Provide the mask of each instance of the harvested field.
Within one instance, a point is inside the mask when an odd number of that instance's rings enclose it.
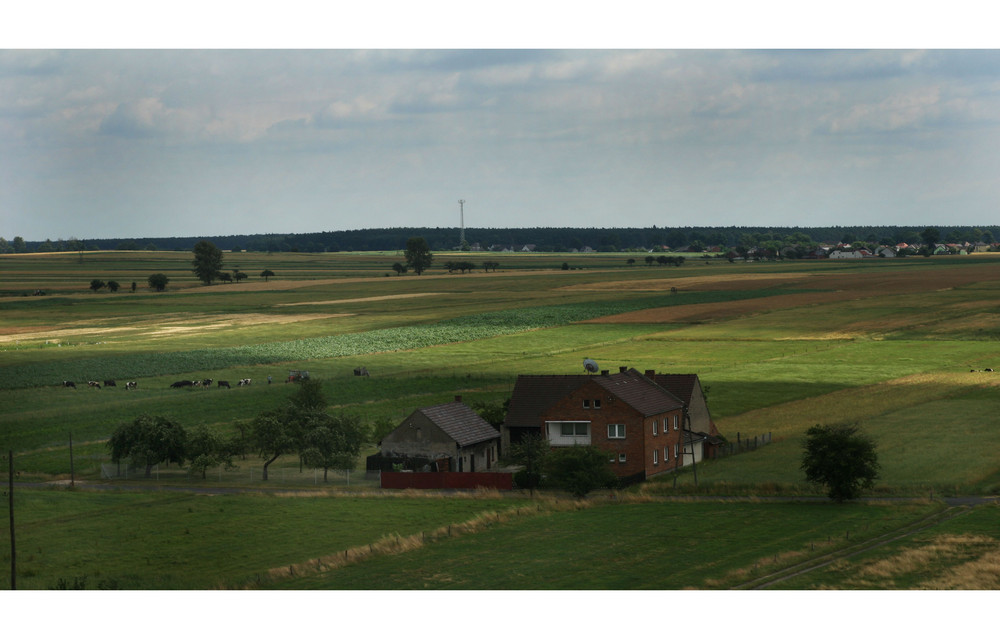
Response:
[[[916,278],[911,271],[806,273],[724,275],[658,280],[603,282],[584,285],[588,290],[605,290],[666,291],[675,286],[678,291],[713,290],[753,290],[771,287],[815,289],[827,289],[821,292],[798,293],[730,302],[676,306],[632,312],[586,321],[590,323],[660,323],[709,321],[757,314],[783,309],[885,296],[902,295],[949,289],[986,282],[1000,282],[1000,269],[985,265],[980,267],[956,269],[929,269]]]
[[[327,300],[304,302],[281,304],[277,305],[282,307],[314,305],[327,305],[379,301],[383,301],[395,299],[412,298],[443,295],[446,293],[434,292],[416,293],[388,295],[359,298],[343,299]]]
[[[328,319],[351,316],[353,313],[319,313],[287,315],[277,315],[258,313],[239,313],[241,314],[218,315],[211,314],[197,315],[188,314],[163,316],[147,321],[134,321],[127,318],[120,318],[125,324],[121,326],[110,327],[84,326],[47,330],[29,329],[22,332],[9,332],[0,336],[0,343],[9,343],[17,341],[49,340],[58,341],[62,339],[84,335],[89,336],[111,336],[120,335],[160,337],[183,333],[196,333],[245,326],[280,323],[284,324]]]

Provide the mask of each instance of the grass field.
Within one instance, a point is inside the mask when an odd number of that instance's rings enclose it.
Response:
[[[20,482],[64,481],[70,477],[69,437],[72,433],[75,480],[97,484],[108,457],[104,443],[117,424],[143,413],[168,415],[188,427],[203,425],[220,432],[284,402],[293,389],[282,382],[289,369],[304,369],[323,382],[332,411],[351,411],[383,431],[417,408],[463,396],[466,401],[499,402],[508,396],[518,373],[579,373],[584,356],[603,366],[699,373],[719,430],[730,440],[770,433],[774,442],[756,451],[698,465],[697,486],[691,469],[632,489],[639,502],[516,518],[452,540],[354,563],[331,573],[261,581],[260,588],[630,588],[638,586],[590,575],[583,564],[617,561],[612,545],[568,569],[554,548],[527,543],[555,521],[553,536],[579,529],[610,530],[627,519],[652,567],[669,560],[652,548],[658,528],[644,529],[643,521],[696,519],[682,534],[699,537],[701,524],[737,511],[735,506],[656,502],[675,495],[815,496],[798,469],[803,432],[815,423],[856,423],[877,440],[883,473],[872,494],[887,497],[1000,494],[1000,371],[1000,328],[1000,256],[749,263],[691,260],[681,267],[626,266],[627,255],[502,255],[497,273],[449,274],[436,266],[422,276],[391,274],[397,254],[226,254],[225,265],[252,275],[240,284],[201,285],[193,278],[190,253],[100,253],[0,256],[0,447],[14,452]],[[337,553],[343,547],[310,542],[295,556],[246,540],[258,563],[221,566],[199,559],[199,543],[210,549],[212,533],[183,548],[184,558],[148,555],[158,571],[114,569],[95,574],[52,549],[62,540],[42,536],[23,562],[25,587],[44,588],[85,576],[88,589],[112,578],[120,588],[237,588],[253,575]],[[18,489],[27,528],[37,508],[37,530],[53,528],[61,513],[106,512],[127,529],[185,518],[186,508],[223,498]],[[630,564],[622,572],[643,574],[653,588],[726,588],[736,573],[775,554],[798,551],[824,523],[870,507],[798,507],[794,518],[760,533],[776,542],[747,552],[732,550],[726,564],[710,566],[692,552],[686,573],[667,579]],[[526,551],[584,580],[543,586],[530,571],[470,581],[451,568],[436,582],[421,565],[450,562],[472,551],[486,565],[503,560],[496,547],[516,538]],[[175,467],[161,469],[159,480],[135,480],[139,485],[258,489],[260,461],[250,457],[235,471],[211,472],[205,481]],[[377,519],[348,542],[351,547],[467,520],[473,512],[440,510],[428,499],[426,518],[400,531]],[[201,514],[199,527],[234,525],[268,497],[226,495],[230,507]],[[340,499],[272,499],[296,510],[285,519],[322,521],[324,506]],[[315,476],[289,457],[274,465],[287,471],[279,488],[316,490]],[[255,382],[246,388],[170,389],[175,379],[247,379]],[[996,521],[995,509],[951,520],[941,535],[963,535],[962,522]],[[861,587],[829,570],[798,587]],[[374,511],[404,502],[358,496],[358,510],[341,514],[353,522],[368,503]],[[878,510],[906,520],[929,508],[884,504]],[[90,380],[138,381],[138,390],[86,388]],[[334,483],[338,490],[361,494],[374,488],[359,477]],[[147,275],[166,273],[172,282],[162,294],[144,288]],[[124,286],[118,293],[89,291],[93,278],[116,279]],[[918,587],[927,582],[901,577],[869,587]],[[763,527],[773,505],[739,504],[738,511],[760,509]],[[84,527],[76,532],[82,541],[108,531]],[[183,562],[190,574],[180,579],[168,562]],[[369,379],[352,375],[359,364],[372,371]],[[265,282],[256,275],[267,267],[277,275]],[[245,528],[267,530],[262,521],[248,520]],[[77,382],[77,390],[60,387],[66,379]],[[384,576],[400,566],[398,581]]]

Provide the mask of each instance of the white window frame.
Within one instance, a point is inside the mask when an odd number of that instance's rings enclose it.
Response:
[[[601,400],[599,399],[594,399],[593,398],[592,403],[594,409],[601,409]]]
[[[623,453],[619,453],[619,463],[627,463],[627,457],[626,453],[622,452]]]
[[[678,430],[678,415],[674,414],[676,415],[673,415],[673,428],[675,431]]]
[[[591,400],[589,399],[583,399],[582,402],[582,408],[585,409],[590,409],[591,407]]]
[[[652,452],[653,452],[653,465],[655,466],[659,464],[659,460],[658,449],[654,448]]]
[[[608,439],[626,439],[626,433],[625,424],[619,423],[613,424],[607,424],[608,434]],[[612,427],[615,431],[615,434],[612,434]]]
[[[657,436],[658,434],[657,421],[658,420],[654,419],[652,421],[652,434],[653,436]]]
[[[550,445],[556,446],[589,445],[591,442],[591,422],[582,420],[560,420],[546,422],[546,431]],[[563,435],[563,427],[571,425],[573,428],[573,435]]]

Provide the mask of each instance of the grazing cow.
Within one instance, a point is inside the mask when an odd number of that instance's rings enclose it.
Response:
[[[219,380],[217,383],[218,387],[223,388],[221,387],[228,388],[226,389],[231,388],[229,382],[225,380]]]
[[[367,377],[370,376],[369,372],[366,367],[358,367],[354,369],[354,376],[363,376]]]
[[[178,388],[190,386],[194,386],[194,382],[186,380],[181,380],[183,381],[178,381],[171,384],[171,388]]]
[[[115,387],[117,386],[115,380],[105,380],[104,382],[104,386],[107,387]]]
[[[212,379],[205,379],[201,381],[201,385],[206,387],[210,387],[212,385],[213,381]]]
[[[76,386],[73,381],[63,381],[62,385],[65,387],[70,388],[74,388],[75,390]]]
[[[137,382],[131,381],[126,383],[126,390],[137,390]]]
[[[991,368],[985,368],[984,371],[987,372],[993,372],[993,369]]]
[[[244,378],[246,379],[241,379],[238,384],[240,386],[247,386],[251,385],[251,381],[253,381],[249,378]]]
[[[88,386],[91,387],[95,388],[100,389],[101,387],[100,383],[96,381],[88,381]]]

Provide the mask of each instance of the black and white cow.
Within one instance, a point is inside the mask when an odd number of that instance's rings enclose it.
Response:
[[[211,379],[205,379],[200,382],[202,386],[207,387],[211,387],[213,380]]]
[[[131,381],[126,383],[126,390],[137,390],[137,382]]]
[[[249,378],[244,378],[246,379],[241,379],[238,384],[240,386],[247,386],[251,385],[251,381],[253,381]]]
[[[71,388],[75,389],[76,387],[75,383],[72,381],[63,381],[62,383],[63,387]]]
[[[88,386],[94,388],[100,389],[101,388],[101,384],[99,382],[95,381],[88,381]]]
[[[171,388],[180,388],[184,387],[193,386],[194,382],[186,380],[181,380],[183,381],[178,381],[171,384]]]

